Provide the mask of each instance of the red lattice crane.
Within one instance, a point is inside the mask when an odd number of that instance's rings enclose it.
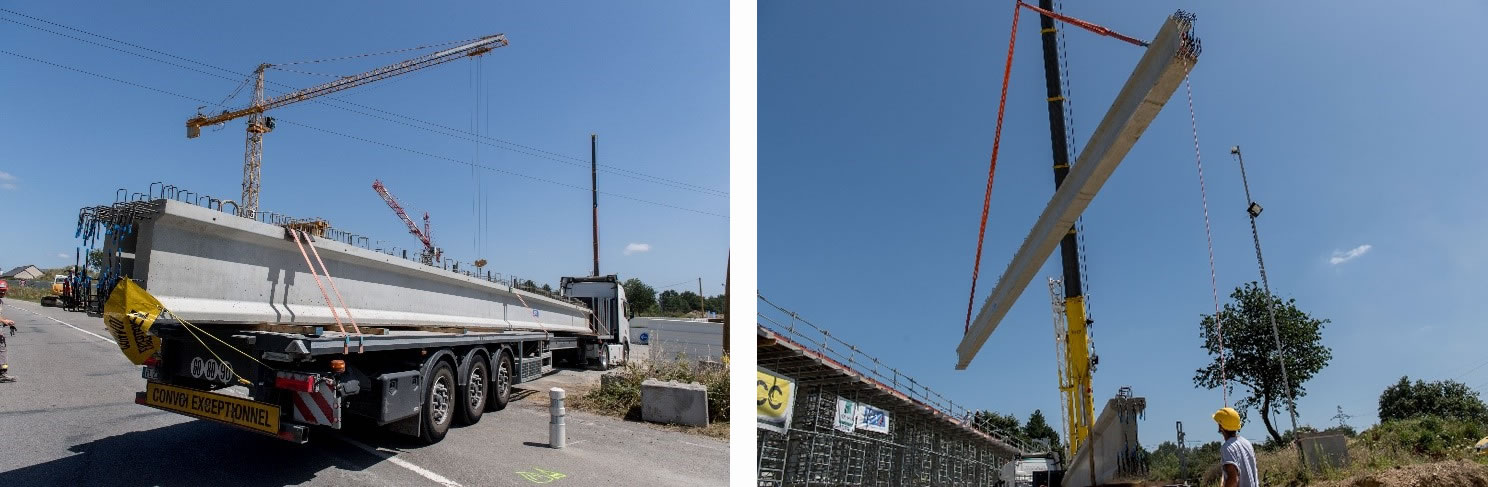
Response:
[[[374,180],[372,187],[386,203],[406,225],[410,232],[414,236],[423,244],[424,248],[420,255],[420,262],[431,265],[441,259],[442,251],[434,247],[430,227],[430,216],[426,211],[423,216],[424,227],[421,231],[415,222],[410,218],[402,207],[379,180]]]

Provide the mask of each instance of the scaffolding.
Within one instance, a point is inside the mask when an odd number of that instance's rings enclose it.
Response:
[[[990,434],[970,424],[973,413],[928,388],[793,314],[762,299],[757,353],[759,366],[794,381],[796,390],[790,427],[783,433],[759,429],[757,477],[759,486],[946,486],[957,487],[988,486],[997,484],[1001,466],[1022,454],[1026,448],[1002,435]],[[837,398],[878,408],[890,414],[887,434],[856,428],[845,431],[835,428]]]

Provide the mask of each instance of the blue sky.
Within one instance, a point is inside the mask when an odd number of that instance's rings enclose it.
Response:
[[[601,200],[601,270],[661,285],[702,277],[708,294],[722,293],[728,244],[728,102],[727,12],[725,4],[701,2],[565,2],[561,3],[445,2],[398,4],[272,2],[253,5],[182,2],[76,5],[22,0],[4,6],[27,15],[246,74],[261,62],[280,63],[371,53],[505,33],[511,44],[481,57],[477,87],[475,61],[460,60],[332,95],[346,101],[529,147],[506,150],[499,141],[479,147],[479,164],[495,169],[471,172],[478,148],[470,135],[446,136],[312,102],[297,103],[270,113],[281,121],[265,139],[261,207],[283,213],[325,217],[335,226],[406,248],[418,245],[369,186],[378,177],[416,217],[429,210],[436,243],[457,260],[489,259],[488,269],[554,284],[562,276],[590,272],[589,133],[599,133],[599,162],[621,171],[667,179],[666,184],[600,172]],[[72,264],[77,208],[111,202],[116,188],[144,191],[155,180],[234,200],[240,193],[244,137],[241,119],[187,140],[183,124],[200,103],[0,53],[0,201],[5,227],[14,233],[0,242],[0,266]],[[210,76],[9,22],[0,22],[0,43],[5,51],[218,103],[238,86],[239,77],[162,55],[143,53],[228,78]],[[284,67],[334,75],[355,74],[432,50]],[[271,69],[270,90],[319,84],[330,78]],[[2,17],[135,52],[143,51],[0,11]],[[310,129],[299,123],[434,155],[420,155]],[[485,218],[477,218],[472,207],[477,188],[485,195]],[[246,106],[247,90],[226,105]],[[550,180],[577,188],[538,181],[509,173]]]
[[[1301,424],[1328,425],[1340,404],[1356,428],[1375,423],[1378,393],[1402,375],[1488,387],[1488,366],[1463,374],[1483,360],[1483,280],[1488,223],[1480,184],[1488,175],[1480,106],[1488,106],[1488,66],[1463,56],[1488,24],[1488,8],[1479,2],[1449,1],[1424,9],[1383,2],[1328,2],[1303,9],[1224,2],[1068,2],[1065,12],[1139,38],[1151,38],[1167,15],[1179,8],[1194,10],[1204,51],[1192,77],[1221,298],[1240,283],[1258,279],[1239,171],[1227,148],[1242,145],[1254,198],[1266,208],[1259,222],[1272,289],[1318,317],[1332,320],[1323,333],[1335,356],[1298,403]],[[962,330],[1012,9],[1010,2],[764,2],[759,17],[759,287],[763,294],[968,406],[1013,413],[1024,419],[1037,407],[1057,422],[1059,406],[1046,278],[1058,275],[1058,257],[1052,258],[965,372],[952,369]],[[1181,87],[1085,213],[1087,274],[1099,367],[1094,380],[1099,404],[1126,384],[1149,401],[1142,439],[1148,446],[1174,438],[1174,421],[1184,421],[1189,439],[1213,440],[1211,413],[1222,404],[1220,391],[1193,388],[1193,372],[1210,360],[1200,348],[1198,316],[1213,312],[1203,217],[1186,96]],[[976,302],[979,307],[1053,191],[1038,20],[1022,15]],[[1142,49],[1080,30],[1066,31],[1076,141],[1081,147],[1142,54]],[[1241,433],[1264,438],[1257,414]]]

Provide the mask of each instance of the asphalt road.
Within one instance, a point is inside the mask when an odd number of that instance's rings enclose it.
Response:
[[[8,363],[17,383],[0,383],[0,486],[126,486],[271,485],[446,486],[727,485],[728,481],[728,444],[715,439],[569,410],[567,448],[558,451],[547,447],[548,415],[545,400],[515,401],[503,411],[487,413],[477,425],[456,428],[439,444],[424,446],[396,434],[373,431],[312,431],[309,445],[294,445],[274,438],[133,404],[134,393],[144,389],[138,366],[131,365],[108,337],[99,318],[6,299],[3,316],[17,322],[19,333],[9,339]],[[581,373],[563,371],[533,384],[539,388]]]

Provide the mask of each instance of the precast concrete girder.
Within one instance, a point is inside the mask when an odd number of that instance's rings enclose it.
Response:
[[[956,369],[965,369],[1037,272],[1122,160],[1157,115],[1196,62],[1199,54],[1199,42],[1192,34],[1192,17],[1181,12],[1168,18],[1080,154],[1066,179],[1056,191],[986,300],[957,349],[958,358]]]
[[[301,251],[281,227],[177,201],[164,199],[155,201],[156,214],[140,222],[132,272],[127,273],[170,310],[185,319],[198,322],[328,324],[336,321]],[[415,325],[577,333],[593,333],[587,307],[328,239],[314,239],[313,244],[356,322],[361,325]],[[344,310],[336,306],[340,319],[350,325]],[[326,282],[324,292],[333,293]]]

